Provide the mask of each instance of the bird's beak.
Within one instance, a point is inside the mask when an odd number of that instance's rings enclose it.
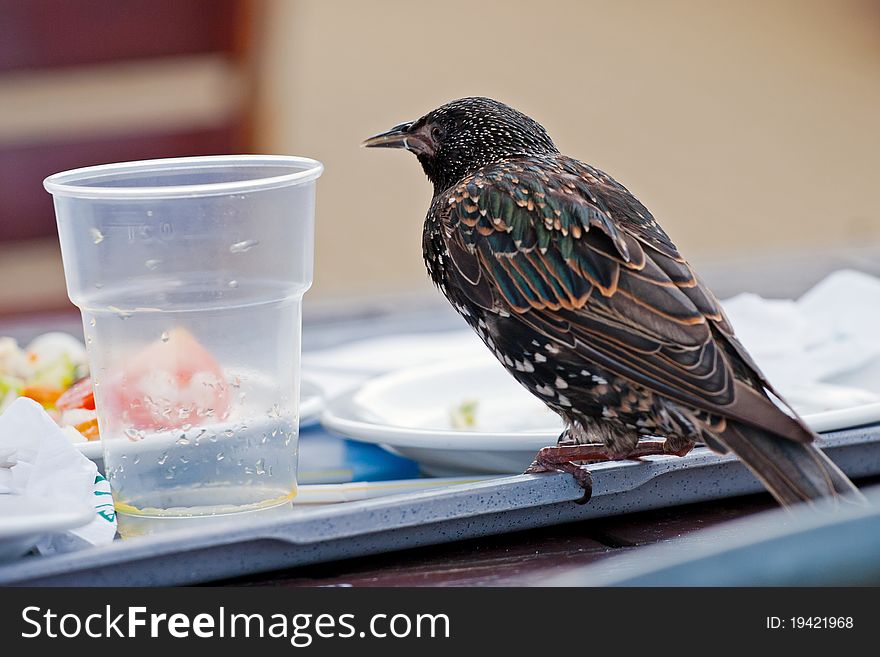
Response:
[[[432,156],[436,151],[437,145],[430,133],[430,125],[423,122],[420,126],[414,129],[413,127],[417,122],[401,123],[388,131],[372,137],[364,141],[362,145],[366,147],[395,148],[403,148],[417,155],[423,155]]]
[[[397,125],[388,131],[369,138],[363,142],[362,146],[370,148],[400,148],[411,149],[411,145],[408,141],[414,136],[409,133],[409,130],[413,124],[411,121]]]

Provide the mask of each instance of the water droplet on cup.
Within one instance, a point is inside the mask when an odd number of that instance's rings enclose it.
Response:
[[[92,327],[94,327],[96,326],[96,322],[95,318],[91,318],[89,321],[89,325]]]
[[[144,262],[146,268],[150,270],[155,270],[164,262],[160,259],[149,259]]]
[[[161,334],[160,338],[161,342],[165,343],[169,341],[170,337],[167,331]]]
[[[158,465],[164,465],[166,462],[168,458],[168,454],[167,452],[163,452],[158,461],[157,460]]]
[[[229,248],[230,253],[242,253],[247,251],[259,244],[259,240],[249,239],[232,244]]]
[[[154,214],[155,213],[151,210],[148,210],[146,213],[146,214],[148,217],[152,217]]]
[[[176,443],[179,446],[185,446],[190,444],[190,440],[187,438],[186,434],[181,434]]]
[[[142,431],[129,427],[124,430],[124,433],[128,439],[135,442],[143,439],[144,436]]]
[[[234,431],[230,429],[228,429],[223,432],[223,435],[227,438],[232,438],[234,435]]]
[[[272,408],[268,411],[268,417],[272,419],[278,419],[281,417],[280,408],[278,404],[273,404]]]
[[[259,459],[256,464],[256,475],[262,475],[266,474],[265,463],[265,459]]]
[[[218,461],[222,461],[225,457],[224,453],[222,452],[218,452],[216,456],[216,460]]]
[[[103,234],[98,228],[92,227],[90,229],[90,233],[93,243],[97,245],[101,243],[105,238]]]
[[[239,284],[237,280],[230,280],[228,283],[228,287],[233,289],[237,288]]]

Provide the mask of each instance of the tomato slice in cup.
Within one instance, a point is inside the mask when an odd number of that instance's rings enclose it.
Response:
[[[177,328],[170,331],[160,340],[149,345],[126,363],[118,377],[110,380],[106,394],[110,412],[119,413],[124,423],[139,429],[171,429],[204,422],[208,419],[221,420],[227,416],[229,409],[229,396],[228,383],[216,359],[185,329]]]

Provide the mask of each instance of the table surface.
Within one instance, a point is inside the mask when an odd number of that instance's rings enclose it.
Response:
[[[564,573],[566,569],[592,564],[643,546],[665,542],[732,520],[756,514],[777,506],[769,495],[762,494],[580,522],[459,542],[303,567],[211,583],[236,586],[493,586],[540,585],[550,577]],[[391,300],[384,308],[338,315],[321,313],[304,321],[303,350],[316,349],[375,336],[424,330],[439,331],[461,328],[460,320],[444,307],[434,303],[402,305]],[[0,335],[12,335],[22,343],[47,330],[62,330],[81,335],[78,313],[35,317],[21,317],[12,322],[0,322]]]

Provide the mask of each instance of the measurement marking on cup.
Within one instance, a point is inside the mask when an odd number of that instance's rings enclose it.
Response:
[[[168,222],[156,224],[133,224],[127,223],[108,223],[104,225],[105,229],[121,229],[127,231],[127,240],[129,243],[142,242],[150,242],[156,240],[163,242],[170,242],[174,237],[174,228],[172,224]]]

